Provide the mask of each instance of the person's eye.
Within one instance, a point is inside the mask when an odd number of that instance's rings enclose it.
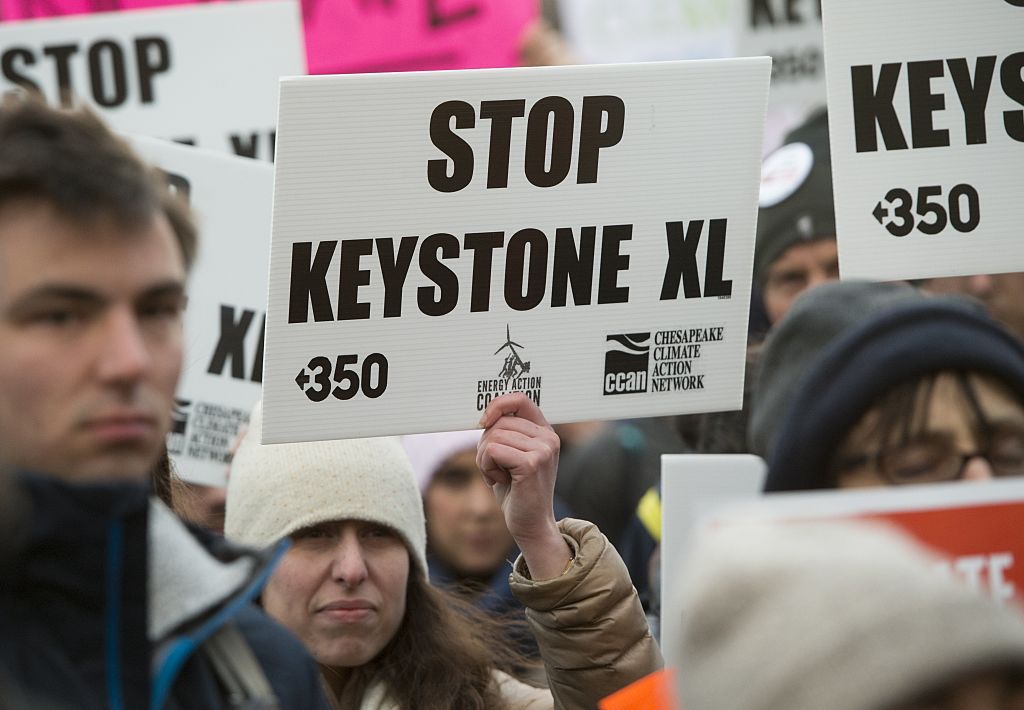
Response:
[[[880,458],[880,462],[886,473],[896,481],[937,480],[946,478],[950,471],[951,467],[955,467],[955,455],[952,455],[946,446],[942,446],[939,442],[926,440],[922,441],[911,441],[885,454]]]
[[[368,525],[363,528],[362,533],[364,537],[375,539],[391,539],[396,537],[396,533],[392,529],[382,525]]]
[[[990,463],[1000,472],[1024,474],[1024,431],[1015,429],[1003,429],[995,432],[992,436],[989,454]]]
[[[473,482],[478,473],[463,467],[447,467],[440,470],[434,477],[433,482],[451,489],[463,489]]]
[[[793,291],[801,289],[806,285],[808,278],[806,273],[799,271],[784,271],[771,277],[772,284],[777,288],[788,291]]]
[[[184,302],[182,298],[178,297],[168,297],[141,304],[138,309],[139,316],[144,319],[159,320],[176,320],[180,318],[184,309]]]
[[[292,539],[296,541],[326,539],[330,537],[329,531],[325,528],[316,526],[314,527],[304,528],[297,531],[292,534]]]
[[[85,309],[66,306],[56,306],[40,309],[30,314],[26,319],[29,324],[50,328],[63,329],[79,325],[87,319],[88,313]]]

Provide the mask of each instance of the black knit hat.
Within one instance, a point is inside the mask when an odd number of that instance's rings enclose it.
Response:
[[[946,369],[992,375],[1024,401],[1024,344],[985,314],[978,306],[962,298],[920,297],[899,303],[868,317],[833,340],[814,361],[803,378],[783,420],[770,461],[765,491],[805,490],[830,487],[833,483],[826,478],[829,461],[850,430],[883,394],[900,385]]]
[[[863,281],[828,282],[801,295],[788,312],[771,330],[761,352],[754,384],[748,432],[750,451],[769,460],[784,419],[803,379],[827,346],[836,338],[871,315],[903,303],[924,301],[926,297],[906,283],[880,283]]]
[[[762,177],[754,262],[754,280],[759,287],[764,285],[769,266],[792,245],[824,238],[835,238],[836,232],[827,115],[825,111],[820,111],[786,137],[784,145],[765,158],[762,167]]]

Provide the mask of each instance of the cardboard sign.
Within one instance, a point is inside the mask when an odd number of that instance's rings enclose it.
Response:
[[[752,56],[767,55],[773,58],[772,77],[765,131],[765,153],[779,146],[785,134],[804,121],[810,113],[826,104],[825,72],[820,0],[734,0],[737,34],[736,52],[738,56]]]
[[[263,372],[263,343],[273,181],[273,167],[262,162],[221,155],[151,139],[135,138],[132,145],[149,162],[165,171],[173,188],[187,197],[198,219],[200,229],[199,256],[189,277],[184,364],[168,447],[177,472],[184,480],[223,487],[230,451],[240,426],[246,422],[253,407],[260,397]]]
[[[269,299],[263,440],[268,443],[473,428],[488,402],[506,391],[525,391],[553,422],[737,409],[741,403],[761,132],[769,69],[768,58],[681,63],[299,78],[282,82]]]
[[[989,594],[998,602],[1024,604],[1024,536],[1020,524],[1024,517],[1024,479],[1006,479],[992,482],[896,487],[858,491],[834,491],[776,494],[765,497],[755,504],[744,504],[711,514],[705,522],[710,526],[744,521],[783,520],[863,519],[889,521],[945,558],[939,570],[954,575],[979,592]]]
[[[304,0],[303,9],[307,58],[310,73],[321,74],[519,66],[519,46],[524,30],[538,15],[537,0]],[[7,20],[122,10],[193,3],[179,0],[0,0],[0,18]],[[299,70],[287,74],[305,73]]]
[[[767,470],[764,460],[757,456],[745,454],[681,454],[662,456],[661,500],[662,519],[661,560],[661,639],[679,638],[682,615],[677,606],[678,596],[677,589],[681,571],[685,566],[691,540],[704,516],[722,505],[760,497]],[[664,644],[663,649],[668,666],[674,664],[675,644]]]
[[[559,0],[558,4],[564,33],[573,50],[584,62],[607,63],[730,57],[735,55],[737,38],[734,28],[737,11],[732,0],[633,0],[626,2],[607,0]]]
[[[293,1],[273,1],[208,5],[0,24],[0,93],[24,86],[40,90],[49,101],[58,103],[66,92],[95,109],[117,130],[189,143],[207,149],[272,160],[276,122],[277,82],[280,75],[304,74],[298,5]]]
[[[1024,271],[1024,252],[1020,241],[1024,212],[1020,191],[1024,146],[1024,6],[1020,0],[983,0],[967,3],[951,0],[859,1],[827,0],[823,3],[830,130],[840,265],[843,278],[887,280]],[[913,31],[883,32],[880,24]]]

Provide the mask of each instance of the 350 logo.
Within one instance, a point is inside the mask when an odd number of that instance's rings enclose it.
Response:
[[[373,353],[363,358],[361,367],[354,369],[360,360],[360,356],[354,354],[338,355],[334,361],[324,356],[313,357],[295,378],[295,382],[308,398],[314,402],[321,402],[332,396],[340,400],[349,400],[361,392],[365,396],[372,399],[380,397],[386,391],[388,380],[388,360],[382,353]]]
[[[944,191],[941,186],[923,186],[918,188],[916,202],[911,192],[902,188],[895,188],[888,191],[883,200],[877,203],[872,213],[876,220],[893,236],[905,237],[915,229],[927,235],[938,235],[949,226],[960,233],[969,233],[980,225],[980,200],[977,190],[970,184],[958,184],[951,188],[946,199],[941,198]]]

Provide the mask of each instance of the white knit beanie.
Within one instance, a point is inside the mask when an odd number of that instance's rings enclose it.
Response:
[[[875,710],[902,702],[956,680],[968,673],[1005,666],[1024,669],[1024,619],[1017,609],[1004,608],[941,575],[934,559],[904,536],[880,524],[829,523],[751,524],[709,531],[702,536],[689,559],[682,592],[683,624],[680,638],[663,640],[676,645],[679,660],[678,693],[685,710]]]
[[[400,533],[426,578],[426,533],[422,502],[408,458],[397,437],[387,437],[263,445],[259,443],[262,417],[262,403],[253,410],[248,429],[233,458],[227,489],[225,533],[228,538],[249,546],[266,547],[305,527],[333,520],[362,520],[387,526]]]

